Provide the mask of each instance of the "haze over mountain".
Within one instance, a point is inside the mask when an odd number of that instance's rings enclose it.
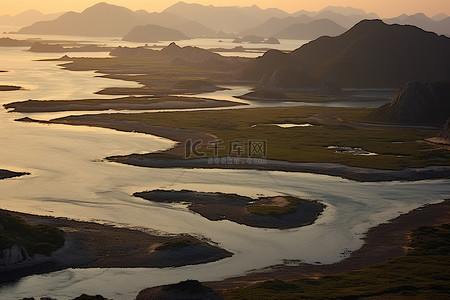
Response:
[[[250,7],[241,7],[231,6],[225,7],[205,6],[198,4],[189,4],[182,2],[180,2],[170,7],[163,11],[166,12],[173,13],[184,17],[189,20],[195,20],[217,31],[232,32],[238,32],[248,28],[256,26],[273,17],[286,17],[290,15],[286,12],[275,8],[269,9],[260,9],[258,6],[254,5]]]
[[[342,32],[342,27],[347,29],[364,19],[370,19],[379,18],[376,14],[350,7],[341,7],[331,6],[315,12],[301,10],[291,15],[279,9],[261,9],[255,5],[250,7],[239,7],[235,6],[225,7],[205,6],[198,4],[189,4],[182,2],[173,5],[160,13],[150,13],[144,10],[133,11],[127,8],[102,2],[88,8],[81,13],[69,12],[62,15],[54,20],[37,22],[30,26],[22,28],[18,33],[93,36],[105,36],[122,37],[138,26],[153,24],[172,29],[178,30],[190,38],[205,37],[218,37],[217,32],[236,33],[240,36],[258,35],[256,36],[298,39],[312,39],[322,35],[335,35]],[[395,18],[385,20],[389,24],[394,23],[415,25],[423,29],[441,34],[450,35],[450,17],[442,14],[430,18],[420,13],[412,16],[403,15]],[[56,15],[45,16],[36,11],[28,11],[15,17],[16,21],[31,22],[37,18],[49,18]],[[337,24],[320,22],[310,23],[317,20],[328,20]],[[10,16],[1,17],[6,23]],[[299,24],[309,24],[309,26]]]
[[[291,26],[296,25],[289,30],[293,33],[295,26],[304,33],[302,35],[306,34],[316,38],[322,35],[329,35],[333,36],[342,33],[362,20],[367,19],[374,19],[379,17],[373,13],[368,14],[361,10],[348,7],[328,7],[318,12],[300,11],[295,13],[288,17],[282,18],[272,18],[255,27],[242,31],[239,35],[258,35],[267,37],[274,36],[280,38],[282,37],[275,35],[279,32],[286,30]],[[309,26],[302,26],[297,24],[306,24],[317,20],[328,20],[337,24],[332,27],[330,22],[328,25],[329,31],[324,30],[324,22],[313,23]],[[289,38],[295,39],[295,36],[299,36],[301,34],[291,34]],[[314,28],[314,24],[315,24],[322,28]]]
[[[273,35],[275,38],[282,39],[312,40],[318,38],[322,36],[337,36],[345,32],[346,28],[343,27],[330,20],[326,19],[318,19],[320,20],[315,20],[308,23],[301,23],[292,25],[278,32]]]
[[[28,10],[14,16],[8,15],[4,15],[0,16],[0,25],[26,26],[27,26],[39,21],[44,21],[53,20],[57,18],[63,14],[63,13],[48,14],[44,14],[36,10]]]
[[[436,33],[445,35],[450,36],[450,17],[445,15],[440,16],[434,20],[428,17],[424,13],[420,13],[413,15],[409,16],[405,14],[395,18],[385,19],[383,20],[388,24],[414,25],[427,31],[431,31]]]
[[[139,42],[146,43],[150,42],[167,41],[172,41],[185,40],[189,38],[179,31],[174,29],[167,28],[162,26],[149,24],[149,25],[138,26],[131,30],[128,34],[123,37],[122,41]]]
[[[198,37],[198,34],[208,34],[214,31],[194,21],[189,21],[177,15],[168,12],[158,13],[148,13],[147,11],[141,10],[134,12],[124,7],[112,5],[102,2],[86,9],[82,13],[68,12],[53,21],[38,22],[30,26],[22,28],[18,33],[37,34],[66,35],[95,36],[105,36],[122,37],[131,31],[134,27],[144,25],[153,24],[179,30],[191,37]]]
[[[273,50],[268,51],[265,55],[255,61],[253,65],[241,74],[241,79],[259,81],[262,88],[271,89],[278,89],[293,88],[298,89],[319,86],[325,82],[332,82],[341,87],[368,88],[397,88],[407,81],[416,80],[432,81],[439,80],[450,80],[450,38],[425,31],[414,26],[394,25],[388,25],[379,20],[366,20],[360,22],[347,32],[337,37],[321,37],[288,54]]]
[[[305,15],[310,17],[315,20],[320,19],[328,19],[333,21],[346,28],[350,28],[360,21],[366,19],[377,19],[380,17],[374,13],[368,13],[361,9],[351,7],[329,6],[317,12],[313,12],[309,11],[301,10],[292,14],[295,17]]]
[[[432,17],[430,18],[435,21],[440,21],[448,17],[450,17],[446,14],[442,13],[435,15]]]

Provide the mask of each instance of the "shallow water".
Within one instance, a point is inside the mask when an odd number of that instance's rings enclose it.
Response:
[[[250,270],[280,263],[285,259],[297,259],[310,263],[334,263],[346,256],[342,253],[358,249],[362,244],[361,238],[366,230],[423,204],[441,201],[450,195],[450,180],[423,181],[415,183],[359,183],[334,177],[320,175],[242,170],[195,170],[142,168],[105,162],[100,159],[110,155],[150,152],[171,147],[173,142],[154,136],[95,128],[36,124],[14,122],[15,118],[26,116],[0,110],[0,168],[32,172],[30,176],[0,181],[0,207],[5,209],[127,226],[149,228],[158,232],[187,233],[211,239],[236,255],[224,260],[204,265],[162,269],[75,269],[24,278],[16,284],[0,288],[0,299],[20,299],[26,296],[49,296],[63,299],[77,296],[83,293],[98,294],[115,299],[133,299],[142,288],[189,279],[216,280],[245,273]],[[236,193],[247,196],[291,195],[324,202],[328,208],[314,225],[284,231],[252,228],[225,221],[213,222],[190,212],[183,206],[154,203],[130,196],[135,192],[152,189],[187,189],[208,192]],[[55,62],[32,62],[35,58],[53,57],[24,52],[19,49],[0,48],[1,69],[11,70],[9,73],[0,73],[0,83],[23,85],[27,90],[0,93],[0,104],[29,99],[75,99],[103,97],[92,93],[106,86],[134,86],[136,84],[94,77],[94,72],[73,72],[60,69]],[[214,95],[232,95],[237,90],[218,92]]]

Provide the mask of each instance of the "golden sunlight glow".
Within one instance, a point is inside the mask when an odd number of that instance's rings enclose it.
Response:
[[[378,14],[382,17],[390,17],[397,16],[404,13],[411,14],[422,12],[430,16],[440,13],[445,13],[450,15],[450,0],[340,0],[238,0],[185,0],[185,2],[193,2],[205,5],[226,6],[249,6],[255,4],[263,8],[275,7],[290,12],[294,12],[302,9],[316,11],[330,5],[341,6],[350,6],[363,9],[369,12],[374,12]],[[101,1],[102,0],[42,0],[38,1],[32,0],[2,0],[1,15],[6,14],[17,14],[29,9],[36,9],[45,13],[53,13],[72,10],[79,12]],[[177,0],[107,0],[108,3],[124,6],[134,10],[143,9],[150,11],[160,11],[179,1]]]

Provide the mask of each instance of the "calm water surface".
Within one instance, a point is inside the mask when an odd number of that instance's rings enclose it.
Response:
[[[133,227],[144,227],[163,233],[187,233],[212,239],[222,247],[236,254],[232,258],[203,265],[161,269],[73,269],[25,278],[18,283],[0,288],[0,299],[20,299],[27,296],[47,296],[63,299],[77,296],[83,293],[98,294],[115,299],[133,299],[142,288],[189,279],[216,280],[242,274],[251,270],[281,263],[284,259],[299,260],[309,263],[334,263],[345,257],[344,252],[358,249],[362,244],[363,233],[370,228],[424,204],[439,202],[450,195],[450,180],[423,181],[415,183],[358,183],[334,177],[320,175],[242,170],[194,170],[141,168],[104,162],[100,159],[110,155],[151,152],[174,146],[172,141],[148,135],[120,132],[104,129],[58,125],[44,125],[15,122],[14,119],[28,115],[10,113],[0,109],[0,168],[32,172],[30,176],[0,181],[0,207],[4,209]],[[267,195],[290,195],[321,201],[327,205],[325,212],[314,225],[285,231],[251,228],[226,221],[212,222],[190,212],[183,206],[152,203],[130,195],[135,192],[150,189],[189,189],[208,192],[229,192],[248,196]],[[26,52],[18,48],[0,48],[0,69],[10,70],[10,73],[0,73],[0,84],[15,84],[24,86],[26,90],[0,93],[0,104],[31,99],[76,99],[101,97],[92,93],[107,86],[136,86],[136,84],[94,77],[94,72],[72,72],[60,69],[55,62],[37,62],[32,60],[53,56]],[[237,90],[216,93],[217,98],[225,99],[249,88],[241,87]],[[61,114],[45,114],[50,118]]]

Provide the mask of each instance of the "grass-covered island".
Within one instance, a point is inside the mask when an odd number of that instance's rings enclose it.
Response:
[[[364,181],[418,180],[450,177],[450,149],[445,145],[431,143],[426,140],[438,135],[442,127],[434,126],[421,126],[379,122],[369,118],[374,109],[354,108],[300,107],[250,108],[210,111],[190,111],[126,114],[108,114],[72,116],[51,120],[50,123],[103,127],[122,131],[147,133],[170,139],[179,142],[175,148],[160,153],[138,154],[110,157],[110,161],[145,167],[162,168],[219,168],[273,170],[316,173],[342,177],[353,180]],[[252,164],[242,163],[212,163],[207,159],[215,156],[213,144],[218,140],[219,157],[236,156],[230,149],[230,145],[236,141],[244,142],[243,146],[248,148],[247,142],[253,140],[266,142],[267,147],[263,163]],[[201,142],[197,150],[206,155],[201,158],[193,156],[186,159],[186,144],[188,140]],[[241,159],[245,159],[249,152],[245,152]],[[285,123],[293,126],[282,127]]]
[[[188,204],[188,209],[199,214],[212,221],[227,220],[252,227],[284,229],[293,228],[309,225],[313,223],[323,211],[325,206],[317,201],[310,201],[288,196],[262,197],[255,199],[248,197],[232,194],[197,192],[185,190],[178,191],[170,190],[154,190],[143,192],[135,193],[134,196],[155,202],[172,203],[184,203]]]
[[[243,104],[236,102],[216,100],[204,98],[192,97],[164,96],[140,97],[129,96],[127,97],[108,99],[95,99],[73,100],[30,100],[10,103],[3,106],[7,109],[12,109],[12,112],[47,112],[70,111],[92,111],[115,110],[141,110],[164,109],[182,109],[205,108],[230,107]]]

